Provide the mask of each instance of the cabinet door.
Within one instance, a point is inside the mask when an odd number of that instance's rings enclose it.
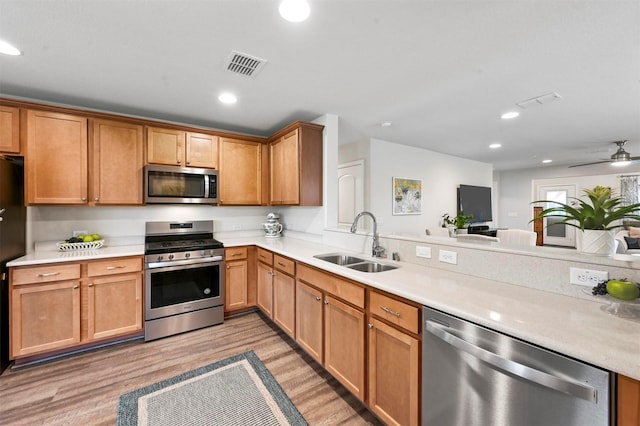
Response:
[[[257,305],[265,314],[271,318],[273,317],[273,271],[271,267],[260,262],[258,262],[257,287]]]
[[[320,363],[323,364],[323,315],[322,294],[320,291],[297,280],[295,293],[296,301],[296,341],[305,351]]]
[[[194,133],[190,132],[186,134],[186,165],[190,167],[212,168],[217,169],[218,167],[218,137],[213,135]]]
[[[325,296],[324,328],[325,344],[325,368],[348,389],[360,399],[364,401],[365,395],[365,319],[364,313],[329,296]]]
[[[29,110],[27,116],[27,150],[26,154],[27,166],[27,203],[32,204],[85,204],[87,200],[87,161],[87,119],[83,117],[56,113]]]
[[[370,317],[369,329],[368,370],[369,388],[368,407],[387,424],[418,425],[418,412],[419,358],[419,341],[413,337],[383,323]]]
[[[272,143],[270,147],[271,197],[271,204],[294,205],[299,204],[299,184],[300,180],[299,167],[298,131],[296,130]]]
[[[52,283],[13,287],[11,293],[10,321],[11,327],[11,358],[72,346],[80,342],[80,297],[79,280],[70,280]]]
[[[262,201],[262,184],[261,143],[224,138],[220,138],[220,161],[219,184],[219,196],[220,204],[231,205],[260,205]]]
[[[248,264],[247,260],[226,262],[225,285],[225,311],[232,311],[236,309],[244,308],[248,306],[247,288]]]
[[[281,272],[276,270],[273,279],[273,316],[274,322],[280,326],[290,337],[295,337],[295,282],[294,278]]]
[[[640,382],[625,376],[619,375],[618,376],[617,418],[619,426],[635,426],[640,424]]]
[[[20,153],[19,123],[20,117],[19,108],[4,106],[0,106],[0,152],[11,153],[16,154]]]
[[[92,340],[105,338],[142,330],[143,311],[142,292],[142,273],[132,273],[130,274],[122,274],[91,279],[87,286],[87,316],[88,324],[87,339]]]
[[[154,164],[177,165],[183,166],[185,143],[186,136],[184,131],[149,127],[147,129],[147,162]]]
[[[91,125],[92,144],[91,165],[89,172],[92,190],[91,199],[92,203],[104,205],[113,204],[122,204],[142,205],[143,201],[143,126],[121,122],[101,120],[92,120]]]

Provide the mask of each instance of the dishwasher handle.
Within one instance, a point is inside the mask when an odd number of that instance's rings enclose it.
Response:
[[[456,348],[466,352],[500,370],[514,375],[521,378],[558,391],[595,403],[597,403],[597,390],[592,387],[564,379],[538,370],[508,359],[502,357],[492,352],[479,347],[468,342],[446,331],[444,326],[434,321],[426,320],[426,330],[430,333]]]

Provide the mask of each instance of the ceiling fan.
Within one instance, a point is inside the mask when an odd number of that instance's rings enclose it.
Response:
[[[629,141],[627,140],[626,140],[612,142],[618,146],[617,151],[612,155],[610,160],[604,160],[574,165],[569,166],[569,168],[576,167],[605,163],[611,163],[615,166],[623,166],[631,163],[631,161],[638,160],[640,159],[640,157],[631,157],[631,154],[624,150],[623,146]]]

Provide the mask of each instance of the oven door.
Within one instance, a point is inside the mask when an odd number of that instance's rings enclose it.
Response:
[[[224,305],[223,261],[216,261],[145,269],[145,319],[150,320],[199,310]]]

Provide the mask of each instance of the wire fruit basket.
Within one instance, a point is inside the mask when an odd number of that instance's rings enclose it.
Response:
[[[102,247],[104,243],[104,238],[99,240],[90,242],[81,242],[73,243],[61,242],[55,243],[59,250],[64,251],[82,250],[89,249],[98,249]]]

